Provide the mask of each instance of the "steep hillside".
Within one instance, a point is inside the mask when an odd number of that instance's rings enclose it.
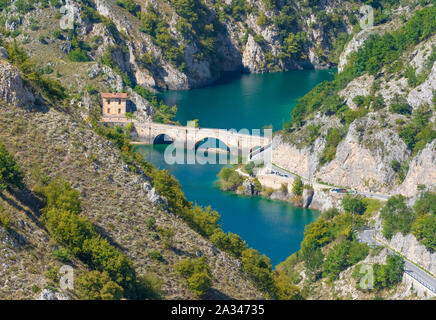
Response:
[[[0,20],[5,35],[23,44],[31,55],[47,72],[62,79],[69,86],[78,92],[91,83],[102,82],[108,87],[119,90],[123,85],[130,86],[137,84],[149,89],[186,89],[206,85],[219,78],[222,71],[241,71],[258,72],[279,71],[302,68],[325,68],[338,63],[339,54],[352,33],[359,30],[359,7],[364,1],[307,1],[235,0],[231,1],[173,0],[134,1],[130,0],[97,0],[65,1],[65,8],[60,1],[36,1],[18,0],[7,1]],[[393,14],[386,14],[388,9],[397,7],[400,1],[375,1],[377,23],[389,20]],[[104,69],[101,64],[108,66],[121,76],[121,81]]]
[[[125,156],[109,141],[95,133],[90,125],[82,120],[76,105],[59,101],[54,108],[46,98],[46,93],[31,85],[40,82],[27,81],[23,83],[19,72],[4,59],[0,59],[2,97],[0,122],[1,142],[17,160],[25,175],[25,188],[9,192],[1,191],[1,209],[9,218],[8,229],[1,227],[2,253],[1,258],[2,274],[0,298],[36,298],[42,289],[60,291],[56,273],[65,255],[66,244],[54,236],[54,231],[41,221],[41,209],[46,204],[40,192],[36,194],[30,190],[45,190],[40,187],[57,178],[69,182],[73,188],[79,191],[82,211],[81,215],[91,222],[99,233],[132,262],[138,276],[145,275],[158,288],[162,298],[193,298],[194,294],[188,289],[185,279],[176,271],[175,265],[186,258],[205,257],[211,271],[212,287],[205,297],[249,299],[260,298],[264,296],[251,282],[238,261],[218,249],[208,240],[195,231],[166,205],[164,199],[158,195],[143,170],[132,165],[128,166],[124,161]],[[68,254],[77,273],[93,267],[79,256],[74,256],[74,250]],[[61,296],[72,298],[76,297],[76,292],[62,292]],[[58,246],[63,248],[64,256],[55,255],[54,251]],[[166,188],[171,188],[173,181],[165,181]]]
[[[335,81],[322,83],[300,100],[292,112],[292,121],[287,124],[287,129],[275,137],[274,142],[273,162],[304,177],[338,186],[348,187],[361,191],[389,194],[401,193],[407,196],[416,195],[421,188],[431,187],[436,183],[434,138],[436,138],[435,116],[436,68],[436,42],[435,7],[430,7],[417,12],[405,22],[398,21],[396,31],[371,37],[349,58],[349,62],[343,72],[336,76]]]
[[[405,262],[422,268],[425,274],[434,276],[434,255],[436,175],[436,79],[436,6],[431,6],[409,13],[408,19],[393,20],[387,25],[374,28],[371,36],[365,35],[369,31],[363,31],[353,38],[342,56],[344,62],[340,72],[333,81],[321,84],[299,100],[285,129],[273,139],[273,162],[310,180],[357,190],[388,195],[386,203],[352,195],[340,196],[340,203],[322,213],[317,222],[307,226],[300,251],[290,257],[277,268],[300,287],[308,299],[427,299],[435,295],[405,273]],[[366,288],[367,281],[368,269],[373,273],[373,288]],[[364,229],[372,229],[375,234],[365,238]],[[324,198],[324,193],[315,189],[314,200],[317,192]]]

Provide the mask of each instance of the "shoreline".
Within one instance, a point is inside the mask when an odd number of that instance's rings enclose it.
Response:
[[[333,207],[341,207],[342,199],[346,194],[333,194],[328,190],[317,184],[305,184],[303,179],[300,194],[298,195],[293,194],[293,183],[296,178],[292,179],[265,172],[265,168],[255,169],[254,175],[250,175],[242,171],[242,167],[232,167],[232,172],[237,173],[241,178],[242,182],[233,190],[226,190],[222,188],[220,184],[222,180],[219,178],[218,185],[222,192],[229,192],[236,195],[251,197],[261,197],[269,200],[286,202],[291,204],[296,207],[304,209],[314,210],[320,212],[327,210]]]

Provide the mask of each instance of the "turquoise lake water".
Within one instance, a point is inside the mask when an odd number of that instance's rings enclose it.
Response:
[[[307,93],[318,83],[329,79],[329,70],[303,70],[281,73],[259,74],[227,74],[222,79],[212,86],[198,89],[183,91],[168,91],[160,95],[168,105],[178,105],[178,112],[175,118],[184,126],[188,120],[199,119],[201,127],[228,129],[233,128],[239,130],[243,128],[252,129],[260,129],[268,125],[273,125],[273,130],[279,130],[283,128],[283,122],[290,120],[290,112],[297,99]]]
[[[238,234],[252,247],[269,257],[273,266],[277,265],[299,249],[302,240],[305,225],[314,221],[318,216],[318,212],[296,207],[287,202],[275,201],[259,197],[244,197],[221,191],[217,185],[217,174],[224,165],[186,165],[182,164],[170,165],[165,162],[163,156],[166,145],[156,145],[152,146],[138,146],[137,150],[158,167],[167,169],[179,180],[188,200],[203,206],[209,205],[221,214],[220,222],[224,231]],[[192,119],[199,119],[201,127],[207,127],[228,129],[233,128],[238,130],[244,128],[252,129],[261,128],[266,125],[273,125],[275,130],[282,128],[283,121],[287,121],[297,98],[302,96],[318,83],[329,78],[328,71],[305,70],[274,74],[252,75],[228,75],[213,86],[189,91],[176,91],[161,94],[167,104],[177,104],[179,109],[177,119],[183,124]]]

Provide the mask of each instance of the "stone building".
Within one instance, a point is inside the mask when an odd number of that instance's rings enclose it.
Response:
[[[126,118],[126,112],[129,112],[128,107],[128,93],[101,93],[102,103],[102,113],[103,117],[109,117]]]

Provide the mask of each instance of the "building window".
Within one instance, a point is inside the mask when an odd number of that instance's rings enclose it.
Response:
[[[110,113],[110,108],[108,108],[107,111],[107,113]]]
[[[111,102],[110,98],[109,100],[108,98],[107,103],[110,104]]]
[[[118,99],[118,104],[121,104],[121,99]]]
[[[120,114],[121,113],[121,109],[118,109],[118,113]]]

